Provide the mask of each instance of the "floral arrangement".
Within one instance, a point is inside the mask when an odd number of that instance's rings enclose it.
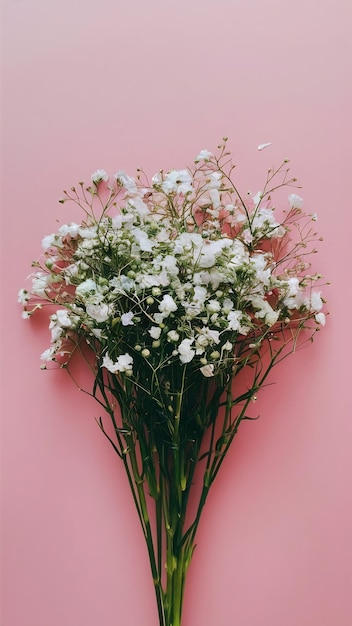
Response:
[[[233,163],[224,138],[216,155],[204,149],[196,156],[194,168],[159,172],[150,181],[141,169],[134,179],[121,170],[110,178],[103,169],[93,173],[91,184],[71,188],[60,202],[73,202],[83,210],[83,222],[64,224],[57,232],[44,238],[42,258],[34,264],[31,289],[19,291],[25,319],[49,305],[50,346],[41,355],[44,369],[55,364],[71,372],[72,356],[77,355],[92,369],[92,386],[86,391],[94,397],[110,419],[108,427],[101,416],[97,422],[124,465],[148,549],[160,626],[180,626],[186,574],[194,551],[197,528],[209,492],[242,420],[252,419],[249,408],[273,367],[314,335],[325,322],[319,274],[311,273],[309,255],[314,252],[316,215],[302,213],[302,198],[295,193],[289,194],[287,205],[280,213],[273,203],[273,193],[286,187],[297,187],[296,179],[289,176],[288,161],[268,170],[262,192],[241,195],[235,184]],[[188,504],[192,498],[192,515]]]

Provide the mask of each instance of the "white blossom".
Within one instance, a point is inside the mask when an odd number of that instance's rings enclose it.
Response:
[[[56,345],[52,345],[41,354],[40,359],[45,362],[53,360],[54,357],[56,353],[57,349],[55,346]]]
[[[133,311],[129,311],[121,315],[121,322],[123,326],[134,325],[133,319],[134,315]]]
[[[45,250],[49,249],[55,242],[55,241],[57,237],[55,234],[45,236],[42,240],[42,248]]]
[[[122,186],[130,193],[137,193],[137,187],[135,178],[131,177],[124,172],[123,170],[119,170],[114,176],[118,183]]]
[[[126,353],[118,356],[117,361],[113,362],[107,353],[103,358],[102,366],[112,373],[123,372],[129,372],[132,370],[133,362],[133,358],[130,354]]]
[[[161,185],[163,191],[167,194],[174,193],[185,194],[194,190],[192,184],[193,180],[191,175],[189,171],[185,169],[181,170],[172,170],[166,174],[165,178]]]
[[[168,330],[167,336],[168,340],[175,343],[179,340],[179,334],[178,332],[174,330],[170,330],[169,332]]]
[[[320,312],[315,315],[315,318],[318,324],[322,325],[320,326],[325,326],[326,321],[326,317],[324,313],[322,312]]]
[[[96,283],[93,279],[89,278],[88,279],[81,283],[76,287],[76,296],[82,297],[82,299],[84,299],[88,296],[94,294],[96,294],[98,288]]]
[[[167,317],[173,312],[177,310],[177,305],[172,297],[168,294],[165,294],[158,307],[159,310],[163,317]]]
[[[191,348],[192,345],[194,340],[192,339],[185,339],[179,344],[178,348],[178,352],[180,356],[180,360],[182,364],[189,363],[194,358],[195,354],[195,350]]]
[[[293,209],[301,209],[303,204],[303,198],[302,198],[298,195],[294,193],[292,194],[290,194],[288,198],[290,206]]]
[[[92,318],[98,323],[105,322],[109,317],[111,313],[111,308],[107,303],[102,302],[97,304],[87,304],[86,309],[88,315]]]
[[[206,306],[207,310],[211,313],[215,313],[221,310],[221,306],[219,301],[217,300],[209,300]]]
[[[313,291],[310,297],[310,306],[311,310],[315,312],[319,312],[322,308],[323,306],[323,302],[321,296],[321,292],[319,292]]]
[[[55,315],[52,316],[52,319],[60,326],[64,328],[71,328],[73,325],[73,321],[69,314],[69,312],[65,309],[60,309],[62,310],[57,310]]]
[[[74,223],[66,224],[62,225],[59,229],[59,234],[63,237],[67,236],[68,235],[73,239],[77,238],[79,232],[80,226],[77,224],[73,222]]]
[[[18,302],[24,305],[30,299],[30,295],[27,290],[22,288],[22,289],[19,290],[18,295]]]
[[[104,169],[97,169],[91,176],[91,178],[92,182],[97,184],[102,181],[107,181],[108,179],[108,175]]]
[[[162,331],[161,327],[156,326],[152,326],[148,331],[150,335],[153,339],[158,340],[160,337]]]
[[[46,291],[50,278],[49,274],[45,274],[41,272],[37,272],[32,275],[32,293],[38,296],[46,297]]]
[[[209,161],[213,155],[213,153],[205,149],[202,149],[195,158],[195,163],[196,163],[202,160],[207,161]]]

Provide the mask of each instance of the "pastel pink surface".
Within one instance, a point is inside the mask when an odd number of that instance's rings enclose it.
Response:
[[[180,0],[177,4],[151,0],[144,2],[62,0],[58,2],[3,0],[2,136],[2,511],[2,589],[1,622],[4,626],[114,626],[118,624],[155,626],[157,616],[146,550],[123,469],[94,423],[100,408],[74,386],[64,372],[41,372],[38,355],[48,346],[49,337],[44,318],[24,323],[16,296],[40,250],[41,238],[80,214],[56,203],[63,190],[101,167],[112,173],[121,168],[133,174],[140,165],[151,175],[160,168],[185,167],[203,147],[212,151],[225,134],[238,166],[238,178],[241,189],[259,190],[267,169],[288,155],[302,184],[305,210],[318,213],[317,229],[324,238],[315,265],[333,284],[325,289],[331,315],[313,345],[295,355],[272,374],[273,385],[261,393],[255,409],[263,417],[256,423],[244,423],[209,498],[199,531],[198,546],[188,575],[183,626],[351,626],[351,432],[348,396],[350,366],[348,316],[351,303],[348,268],[351,220],[349,198],[352,86],[347,62],[351,56],[351,3],[342,0],[280,1]],[[273,145],[259,153],[256,145],[269,141]]]

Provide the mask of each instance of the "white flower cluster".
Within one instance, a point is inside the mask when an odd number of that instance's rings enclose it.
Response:
[[[289,195],[287,211],[282,219],[276,216],[267,187],[244,203],[235,187],[231,188],[219,159],[206,149],[196,156],[194,171],[184,169],[155,174],[150,188],[119,170],[111,184],[105,170],[97,170],[92,176],[93,187],[82,188],[82,207],[89,216],[81,224],[69,223],[43,239],[44,259],[42,268],[33,274],[31,291],[21,290],[18,300],[24,305],[26,318],[35,309],[46,303],[60,307],[50,317],[51,345],[42,355],[43,361],[54,360],[66,349],[66,342],[77,336],[100,346],[99,364],[113,374],[134,376],[136,363],[146,363],[155,370],[177,361],[180,365],[191,364],[209,378],[233,366],[238,339],[267,331],[279,324],[288,324],[297,318],[316,319],[317,324],[325,324],[321,292],[311,288],[317,277],[308,275],[300,258],[296,241],[291,244],[292,226],[296,227],[303,200],[295,194]],[[96,199],[105,207],[97,220],[90,209]],[[111,191],[106,203],[100,195],[100,189]],[[88,193],[92,202],[83,203]]]

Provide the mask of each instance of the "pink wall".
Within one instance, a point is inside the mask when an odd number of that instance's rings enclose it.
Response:
[[[146,1],[98,0],[2,0],[3,43],[2,126],[3,139],[2,186],[2,463],[2,626],[77,626],[156,625],[157,617],[145,548],[122,469],[94,422],[99,407],[76,390],[64,373],[40,372],[39,355],[48,345],[48,334],[43,321],[23,322],[15,298],[39,252],[41,239],[63,222],[79,217],[57,203],[63,188],[89,176],[96,168],[133,170],[141,164],[152,175],[158,168],[184,167],[202,147],[213,150],[223,135],[229,135],[243,187],[258,190],[267,167],[288,155],[302,184],[306,210],[319,213],[318,227],[325,240],[315,262],[333,284],[326,288],[331,314],[315,344],[284,363],[273,375],[276,385],[263,392],[257,404],[262,420],[244,424],[206,507],[186,590],[184,626],[351,626],[351,459],[349,330],[350,296],[349,255],[352,85],[350,71],[352,6],[349,0],[211,0]],[[273,147],[258,153],[257,144],[271,140]]]

